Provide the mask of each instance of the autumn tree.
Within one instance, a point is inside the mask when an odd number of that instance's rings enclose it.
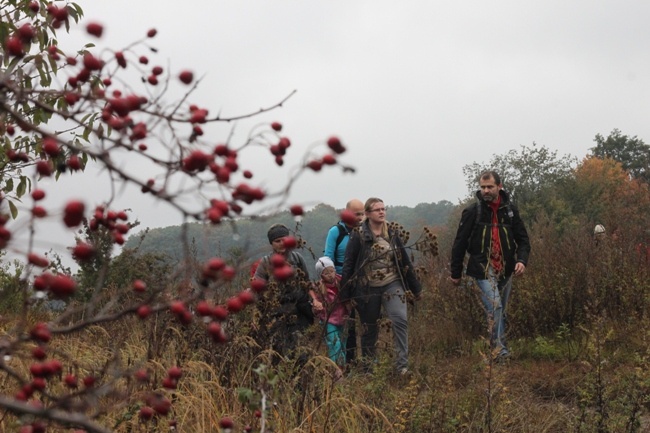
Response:
[[[613,129],[611,133],[605,138],[599,133],[595,137],[596,146],[590,149],[593,156],[603,159],[606,158],[611,158],[621,163],[623,169],[627,170],[629,174],[632,178],[640,179],[646,182],[650,182],[650,147],[641,139],[636,136],[631,137],[623,134],[619,129]]]
[[[648,185],[640,179],[631,177],[628,171],[624,168],[622,163],[611,158],[588,157],[576,168],[574,178],[564,193],[566,199],[575,215],[582,215],[593,225],[600,223],[604,224],[610,232],[626,232],[630,238],[637,239],[642,238],[646,229],[650,224],[650,196]]]

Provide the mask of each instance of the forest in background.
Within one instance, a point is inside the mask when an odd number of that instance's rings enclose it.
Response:
[[[236,219],[230,224],[211,225],[207,223],[188,223],[183,226],[174,226],[144,230],[131,236],[125,244],[125,249],[138,248],[139,253],[156,253],[168,258],[173,262],[180,261],[185,255],[183,248],[183,239],[190,239],[191,253],[201,262],[213,256],[225,257],[238,262],[242,260],[254,261],[262,255],[267,254],[270,249],[266,233],[269,226],[276,223],[285,224],[298,237],[305,241],[303,255],[310,266],[323,253],[326,235],[329,229],[340,220],[339,215],[341,210],[325,204],[320,204],[305,212],[299,221],[288,211],[266,217]],[[423,227],[436,228],[445,227],[449,217],[455,206],[450,201],[441,201],[437,203],[421,203],[414,207],[400,206],[387,206],[387,219],[398,223],[415,236]]]

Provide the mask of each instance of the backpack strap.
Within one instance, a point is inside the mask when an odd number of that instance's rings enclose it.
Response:
[[[339,232],[338,236],[335,243],[334,252],[335,260],[333,261],[335,265],[336,266],[340,266],[344,263],[341,261],[336,260],[336,254],[338,250],[338,248],[345,237],[350,234],[349,231],[345,225],[340,222],[339,222],[333,227],[337,227]]]
[[[474,232],[479,224],[492,226],[492,223],[481,223],[479,222],[481,214],[481,202],[477,200],[475,204],[475,208],[476,212],[475,219],[470,238],[474,235]],[[507,211],[507,215],[510,221],[510,224],[496,224],[499,226],[511,226],[514,214],[510,200],[506,204]]]

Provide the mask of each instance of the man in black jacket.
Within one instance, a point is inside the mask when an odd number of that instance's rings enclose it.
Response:
[[[480,189],[476,194],[479,202],[464,209],[452,249],[451,266],[451,279],[454,284],[460,284],[465,253],[469,254],[466,272],[468,276],[475,278],[481,293],[481,298],[487,314],[491,346],[497,358],[504,358],[510,356],[505,337],[505,312],[512,285],[512,275],[521,276],[525,271],[530,251],[530,243],[526,229],[517,209],[509,200],[509,196],[502,186],[499,175],[493,171],[486,171],[479,178]]]

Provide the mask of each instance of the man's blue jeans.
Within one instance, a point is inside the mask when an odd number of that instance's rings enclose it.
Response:
[[[477,284],[481,292],[481,299],[485,309],[490,333],[490,346],[500,354],[507,353],[505,322],[506,309],[512,286],[512,276],[497,278],[493,269],[489,267],[488,279],[476,279]]]

